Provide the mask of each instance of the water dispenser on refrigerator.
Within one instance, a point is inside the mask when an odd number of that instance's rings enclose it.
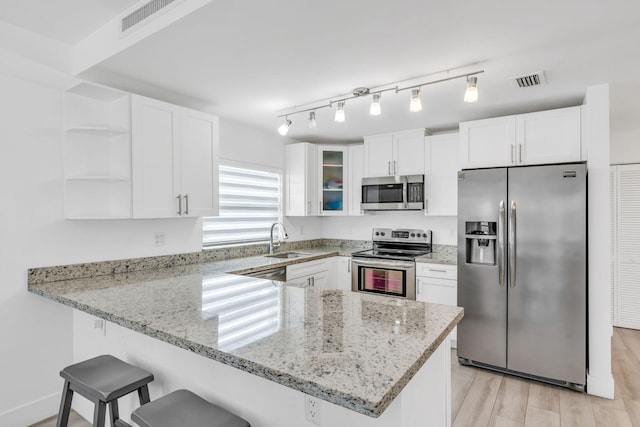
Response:
[[[466,262],[472,264],[496,265],[496,222],[481,221],[465,222],[466,230],[465,236],[466,238]]]

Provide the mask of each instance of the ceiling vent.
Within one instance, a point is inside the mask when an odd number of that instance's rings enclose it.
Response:
[[[128,33],[135,27],[144,22],[146,22],[152,17],[159,16],[161,11],[165,12],[170,9],[169,6],[174,6],[183,1],[184,0],[151,0],[121,18],[121,35]]]
[[[538,86],[546,83],[544,71],[537,71],[539,72],[530,73],[523,75],[511,78],[512,84],[517,88],[525,88],[534,86]]]

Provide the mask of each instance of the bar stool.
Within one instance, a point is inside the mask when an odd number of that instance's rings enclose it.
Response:
[[[118,403],[117,399],[137,390],[141,405],[150,402],[147,384],[155,378],[150,372],[127,363],[110,355],[102,355],[64,368],[60,373],[65,380],[56,427],[67,427],[73,395],[76,392],[95,403],[93,423],[93,427],[105,427],[106,404],[110,405],[112,427],[129,425],[119,419]]]
[[[130,418],[141,427],[251,427],[247,421],[224,409],[203,399],[199,396],[187,390],[177,390],[149,403],[143,405],[135,410]]]

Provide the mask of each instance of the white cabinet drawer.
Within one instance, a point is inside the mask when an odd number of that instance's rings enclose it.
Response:
[[[286,275],[287,281],[295,279],[301,277],[305,276],[309,276],[322,271],[327,271],[329,268],[326,259],[317,260],[308,262],[290,265],[286,266]]]
[[[418,262],[416,265],[416,275],[419,276],[439,278],[454,280],[457,280],[457,266],[453,265],[422,263]]]
[[[419,277],[417,279],[417,292],[416,299],[420,301],[440,304],[453,305],[453,306],[457,305],[457,294],[456,283],[455,281],[439,279],[427,279]]]

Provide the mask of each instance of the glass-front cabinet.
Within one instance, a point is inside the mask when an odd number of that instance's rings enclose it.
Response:
[[[348,186],[347,179],[347,163],[348,149],[344,146],[318,146],[318,172],[320,188],[320,195],[319,199],[320,215],[347,215],[348,211],[347,190]]]

